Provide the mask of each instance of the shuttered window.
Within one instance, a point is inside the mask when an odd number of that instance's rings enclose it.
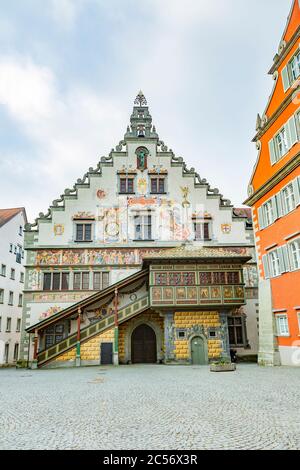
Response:
[[[271,165],[273,165],[284,156],[290,149],[295,144],[299,141],[297,130],[297,125],[298,115],[293,115],[285,124],[282,128],[269,142],[269,149]]]
[[[300,75],[300,51],[298,51],[291,61],[290,64],[290,68],[291,76],[293,81],[296,81]]]
[[[289,251],[289,256],[291,267],[292,270],[296,270],[300,269],[300,239],[297,239],[289,243],[288,247]]]

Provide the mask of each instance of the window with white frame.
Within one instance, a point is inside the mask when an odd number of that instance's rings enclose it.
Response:
[[[273,165],[285,155],[293,145],[299,141],[297,133],[296,120],[297,120],[294,114],[275,135],[269,142],[269,146],[270,158],[271,164]]]
[[[264,204],[264,209],[265,219],[266,225],[271,225],[274,221],[274,216],[273,205],[271,199]]]
[[[290,69],[291,77],[293,82],[297,80],[299,78],[300,74],[300,51],[298,51],[295,56],[294,56],[290,62]]]
[[[296,205],[294,190],[293,184],[291,183],[282,190],[283,199],[284,209],[285,207],[285,212],[290,212],[295,209]]]
[[[152,238],[152,218],[151,214],[139,214],[134,216],[134,239],[138,241],[140,241],[144,240],[144,241],[153,239]]]
[[[289,336],[289,332],[288,319],[286,314],[282,314],[280,315],[276,315],[276,321],[277,335],[280,336]]]
[[[11,274],[10,278],[13,280],[15,280],[15,269],[11,268]]]
[[[23,295],[21,294],[19,294],[19,298],[18,305],[20,308],[23,304]]]
[[[268,256],[269,257],[270,269],[271,272],[273,277],[277,276],[281,274],[280,268],[280,264],[279,255],[277,250],[273,250],[275,251],[270,252]]]
[[[9,294],[9,300],[8,305],[11,305],[12,307],[13,303],[13,295],[14,295],[12,291],[10,291]]]
[[[2,276],[6,276],[6,265],[2,264],[1,267],[1,274]]]
[[[9,248],[10,246],[9,251],[11,254],[13,251],[13,244],[10,243]]]
[[[16,332],[20,332],[21,330],[21,320],[19,317],[17,320],[16,328]]]
[[[4,301],[4,289],[0,289],[0,303],[1,305]]]
[[[289,256],[291,267],[292,270],[296,270],[300,269],[300,239],[297,239],[292,241],[288,244],[289,250]]]
[[[280,131],[275,137],[275,141],[277,145],[277,149],[280,157],[284,156],[287,152],[289,147],[288,144],[287,136],[285,127],[283,127]]]
[[[287,91],[295,81],[299,78],[300,74],[300,51],[298,50],[287,65],[284,67],[281,73],[282,77],[283,86],[284,92],[288,92]]]
[[[20,274],[20,282],[23,283],[24,283],[24,274],[22,271]]]
[[[11,318],[9,317],[7,318],[6,327],[6,332],[11,332]]]

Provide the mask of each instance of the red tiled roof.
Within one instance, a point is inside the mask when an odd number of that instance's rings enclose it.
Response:
[[[0,209],[0,227],[4,225],[16,215],[20,212],[24,211],[25,221],[27,222],[26,214],[24,206],[19,208],[16,208]]]

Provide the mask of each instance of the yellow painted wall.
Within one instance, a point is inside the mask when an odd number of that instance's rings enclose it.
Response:
[[[113,342],[114,338],[114,328],[106,331],[95,336],[85,343],[81,344],[81,360],[96,360],[100,362],[100,343],[105,342]],[[76,346],[70,350],[64,353],[57,357],[54,362],[59,362],[71,360],[75,360],[76,356]]]
[[[94,337],[81,345],[81,360],[96,360],[100,362],[100,343],[105,342],[113,342],[114,338],[114,328],[111,328],[111,329],[104,332]]]
[[[132,323],[132,322],[136,321],[136,317],[124,323],[119,326],[119,359],[121,363],[125,361],[125,341],[126,333],[127,329],[131,327]],[[158,313],[148,312],[150,313],[145,313],[138,316],[139,319],[143,319],[146,323],[146,321],[150,321],[159,325],[162,331],[162,338],[164,338],[164,333],[163,335],[164,327],[164,320]]]
[[[205,311],[201,312],[176,312],[174,316],[175,326],[177,328],[190,328],[196,325],[200,325],[206,328],[217,328],[221,326],[220,320],[219,313],[214,311]],[[177,359],[185,360],[190,359],[189,354],[189,340],[175,340],[175,354]],[[221,352],[221,341],[217,339],[208,339],[208,358],[216,358],[220,356]]]

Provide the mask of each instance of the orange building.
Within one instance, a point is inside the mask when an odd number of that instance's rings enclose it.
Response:
[[[257,145],[258,156],[249,185],[247,203],[252,208],[260,276],[259,289],[260,312],[259,317],[259,363],[263,365],[300,365],[300,108],[300,9],[299,0],[294,0],[281,41],[270,72],[274,80],[274,87],[263,115],[257,117],[257,131],[254,141]]]

